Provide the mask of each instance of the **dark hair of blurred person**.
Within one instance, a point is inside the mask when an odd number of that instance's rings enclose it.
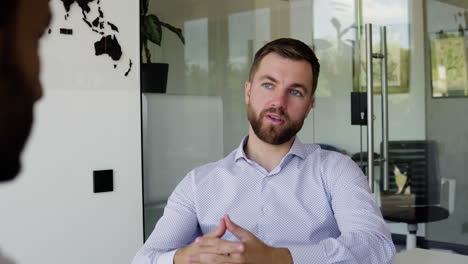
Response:
[[[0,181],[12,180],[17,175],[21,168],[20,157],[26,141],[30,133],[33,119],[33,110],[34,104],[42,95],[42,89],[39,78],[40,66],[38,51],[40,38],[47,28],[50,20],[49,0],[0,0],[0,7]]]

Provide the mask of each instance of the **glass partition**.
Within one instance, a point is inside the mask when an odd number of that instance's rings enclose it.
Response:
[[[380,52],[379,26],[387,26],[389,137],[391,142],[423,142],[430,146],[426,152],[427,172],[424,178],[429,203],[446,208],[450,213],[447,219],[418,226],[417,235],[423,238],[420,247],[447,248],[454,250],[458,245],[462,248],[468,244],[468,209],[468,198],[462,194],[466,183],[468,134],[463,115],[468,104],[465,98],[437,99],[433,95],[434,80],[440,83],[443,75],[450,76],[449,69],[442,70],[440,65],[431,68],[431,55],[444,48],[444,40],[434,44],[436,34],[455,30],[463,50],[455,54],[466,54],[466,40],[464,36],[468,11],[461,1],[383,0],[292,0],[288,1],[252,0],[230,1],[224,0],[191,1],[178,0],[174,1],[157,1],[149,6],[162,20],[182,28],[186,39],[185,47],[171,32],[163,30],[162,47],[150,45],[155,61],[170,63],[167,94],[143,94],[144,146],[144,184],[145,232],[148,236],[161,214],[168,196],[179,181],[194,167],[220,159],[236,148],[248,130],[244,97],[244,83],[247,79],[250,64],[256,51],[268,41],[281,37],[299,38],[315,50],[321,64],[321,70],[316,97],[316,104],[299,135],[303,142],[329,144],[352,156],[366,151],[366,126],[351,125],[350,93],[354,91],[366,92],[366,84],[364,23],[374,24],[373,46],[376,53]],[[374,60],[375,153],[380,154],[382,118],[380,61]],[[388,223],[401,251],[405,246],[405,241],[397,238],[407,236],[408,224],[392,220]],[[381,182],[383,175],[377,172],[375,196],[381,206]],[[394,192],[409,191],[406,187],[399,189],[393,179]],[[409,171],[401,166],[400,173],[410,179]],[[457,83],[465,84],[468,75],[464,73],[465,79]],[[452,231],[447,232],[448,226],[457,226]],[[395,177],[394,165],[389,176]]]
[[[429,223],[426,229],[426,237],[429,241],[429,246],[452,245],[455,250],[461,253],[468,254],[468,197],[464,188],[468,185],[467,173],[468,169],[468,127],[465,114],[468,110],[468,98],[464,97],[468,88],[467,69],[467,55],[468,41],[467,37],[468,23],[468,1],[444,1],[428,0],[426,4],[426,43],[425,56],[427,60],[426,71],[427,75],[426,94],[426,113],[427,140],[433,143],[431,174],[434,184],[440,187],[435,194],[439,199],[435,200],[449,210],[450,216],[445,220]]]
[[[157,60],[169,63],[169,76],[167,94],[143,94],[145,112],[144,117],[146,136],[144,132],[145,202],[145,234],[148,236],[157,220],[161,216],[165,200],[176,185],[189,170],[197,166],[220,159],[236,148],[248,131],[248,124],[244,99],[244,84],[247,79],[250,64],[256,51],[270,40],[281,36],[299,38],[309,45],[313,46],[313,1],[201,1],[195,6],[193,1],[181,0],[179,1],[161,1],[155,4],[154,10],[161,19],[183,28],[186,40],[185,46],[179,43],[178,39],[164,31],[162,47],[151,46],[151,50],[156,54]],[[177,162],[168,162],[169,157],[174,158],[171,148],[180,148],[179,133],[165,133],[168,126],[183,132],[188,142],[194,140],[200,143],[195,151],[205,151],[200,146],[207,144],[220,151],[199,157],[187,156],[181,150]],[[213,124],[212,112],[220,113],[221,119]],[[304,129],[306,136],[311,138],[313,128],[309,127]],[[180,12],[180,6],[190,7],[191,12]],[[201,104],[215,106],[210,109],[200,110]],[[171,100],[170,104],[163,106],[161,102]],[[174,142],[163,147],[161,142]],[[218,142],[213,138],[222,138]],[[209,122],[211,129],[206,129]],[[159,107],[153,107],[156,102]],[[194,119],[198,122],[188,122]],[[165,119],[159,115],[169,117]]]

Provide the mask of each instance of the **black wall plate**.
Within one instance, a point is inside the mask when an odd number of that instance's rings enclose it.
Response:
[[[94,193],[107,192],[112,192],[113,190],[113,170],[96,170],[98,171],[93,171],[93,189]]]

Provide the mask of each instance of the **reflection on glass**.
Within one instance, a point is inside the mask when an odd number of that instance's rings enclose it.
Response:
[[[313,30],[311,26],[313,22],[313,1],[305,0],[300,1],[292,1],[290,5],[289,15],[290,19],[289,23],[290,25],[290,37],[301,40],[305,43],[312,43],[313,35]]]
[[[249,67],[254,55],[256,51],[270,39],[270,9],[266,8],[248,11],[230,14],[228,18],[229,46],[229,55],[228,62],[231,67],[236,69],[247,68]]]
[[[467,53],[467,40],[465,36],[464,31],[460,32],[446,32],[442,31],[435,34],[431,34],[431,44],[430,42],[431,52],[432,96],[438,97],[468,96]]]
[[[363,13],[364,23],[371,23],[374,25],[373,42],[373,48],[374,52],[380,52],[380,41],[379,26],[387,26],[387,50],[388,56],[387,60],[388,84],[388,89],[390,94],[399,93],[409,93],[409,80],[410,76],[409,61],[409,52],[410,48],[409,33],[409,21],[408,0],[397,0],[393,1],[375,0],[363,0]],[[373,60],[374,84],[374,92],[381,93],[381,67],[380,60]],[[362,58],[361,63],[362,69],[361,73],[365,74],[365,54],[361,54]],[[361,87],[366,91],[366,82],[365,75],[361,75]],[[364,39],[362,39],[361,45],[365,45]]]
[[[425,5],[426,17],[426,31],[428,42],[428,62],[432,65],[426,73],[432,80],[432,92],[430,88],[431,83],[427,83],[427,138],[435,144],[432,175],[442,183],[440,190],[440,203],[450,210],[450,217],[446,220],[428,224],[426,228],[426,238],[430,240],[444,242],[466,248],[468,244],[468,199],[465,188],[460,186],[467,186],[468,180],[465,173],[468,169],[465,156],[468,145],[467,137],[468,133],[468,128],[465,115],[468,111],[468,103],[465,98],[438,99],[438,98],[467,96],[467,55],[468,1],[428,0]],[[464,254],[468,254],[465,249]]]
[[[314,43],[315,51],[321,63],[321,70],[319,82],[319,88],[316,93],[316,97],[347,96],[352,89],[353,63],[353,47],[356,37],[354,2],[353,0],[340,0],[334,1],[322,0],[314,1]]]
[[[208,18],[199,18],[201,19],[191,20],[184,23],[184,32],[186,41],[185,50],[185,60],[186,90],[191,91],[190,94],[198,94],[205,89],[208,78]]]
[[[431,56],[432,95],[432,97],[447,97],[468,96],[467,51],[468,45],[467,29],[468,13],[468,5],[463,6],[462,4],[454,5],[437,1],[430,1],[428,4],[428,17],[433,18],[428,21],[428,30],[430,42]]]

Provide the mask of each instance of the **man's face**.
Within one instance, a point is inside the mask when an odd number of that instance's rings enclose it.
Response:
[[[11,179],[20,171],[20,155],[30,131],[33,117],[33,105],[42,96],[42,90],[39,79],[40,67],[38,52],[38,44],[40,37],[49,25],[50,15],[48,0],[15,0],[17,5],[11,20],[4,27],[0,28],[0,181]]]
[[[245,82],[245,101],[248,107],[247,112],[251,127],[258,138],[267,143],[277,145],[287,142],[293,138],[302,127],[303,123],[314,103],[314,99],[311,95],[312,91],[312,67],[307,61],[303,60],[296,61],[282,57],[275,53],[270,53],[262,59],[256,72],[252,78],[252,82]]]

